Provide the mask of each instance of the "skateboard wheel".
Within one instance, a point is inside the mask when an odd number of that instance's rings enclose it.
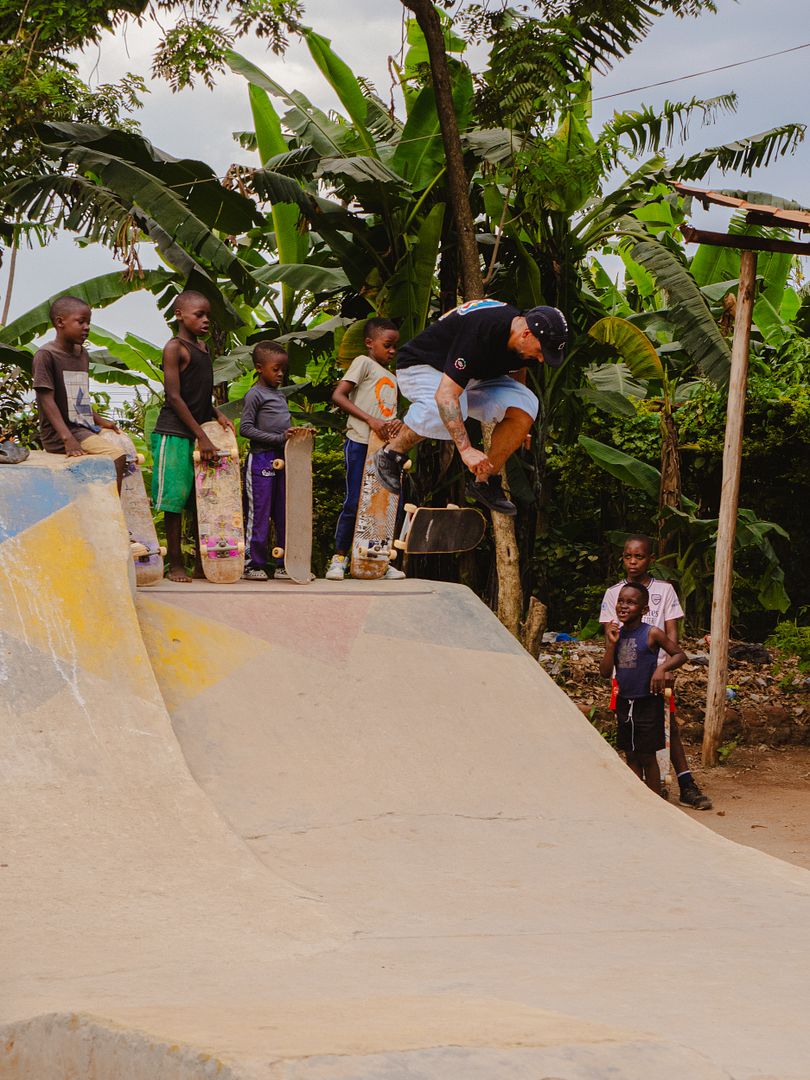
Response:
[[[404,464],[403,467],[403,471],[409,471],[412,467],[412,461],[409,459],[407,459]]]
[[[393,562],[396,560],[398,552],[394,550],[394,551],[389,552],[388,558],[389,562]]]
[[[167,554],[167,550],[166,546],[161,545],[159,549],[161,557],[165,557]]]
[[[398,550],[406,550],[406,544],[403,540],[395,539],[393,542],[394,547]]]
[[[137,453],[135,459],[138,466],[142,466],[145,462],[145,456],[141,453]]]
[[[275,558],[282,558],[284,554],[284,549],[280,547],[274,547],[272,551],[272,556]]]
[[[240,541],[237,545],[237,549],[240,555],[242,555],[245,553],[246,547],[244,542]]]
[[[239,455],[238,450],[232,449],[227,452],[228,457],[233,460],[239,460]]]
[[[452,503],[448,503],[446,508],[449,510],[458,510],[459,508],[458,504]]]
[[[196,465],[201,461],[201,456],[199,451],[195,450],[193,453],[193,460]]]
[[[276,470],[283,470],[285,463],[283,459],[275,459],[273,462],[273,468]]]
[[[404,512],[412,514],[415,513],[418,508],[415,504],[410,503],[406,503],[403,508]]]

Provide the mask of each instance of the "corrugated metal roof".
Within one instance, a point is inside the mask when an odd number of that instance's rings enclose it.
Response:
[[[764,204],[750,203],[743,199],[723,193],[674,182],[672,186],[681,194],[697,198],[703,205],[712,204],[725,206],[745,212],[749,220],[755,224],[766,225],[810,231],[810,211],[799,209],[784,209]]]

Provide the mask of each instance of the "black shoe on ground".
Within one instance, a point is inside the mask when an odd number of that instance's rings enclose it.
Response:
[[[16,464],[25,461],[29,456],[29,450],[14,441],[6,439],[0,439],[0,464]]]
[[[669,790],[666,783],[662,782],[660,788],[660,795],[664,800],[668,801],[670,796]]]
[[[508,499],[503,489],[500,477],[495,475],[485,482],[478,482],[471,478],[467,482],[467,494],[473,499],[493,511],[509,516],[514,516],[517,512],[515,504]]]
[[[696,810],[708,810],[712,809],[712,802],[710,798],[703,793],[695,783],[689,783],[680,792],[679,802]]]
[[[402,486],[402,472],[407,455],[401,454],[382,448],[374,454],[373,460],[376,472],[382,486],[391,493],[399,494]]]

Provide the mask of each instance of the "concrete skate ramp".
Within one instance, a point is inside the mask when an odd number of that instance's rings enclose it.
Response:
[[[647,793],[561,692],[466,589],[427,582],[159,586],[133,598],[127,544],[108,464],[36,456],[24,466],[0,470],[0,710],[3,772],[0,892],[3,956],[0,996],[0,1079],[171,1080],[213,1076],[236,1080],[497,1080],[806,1079],[809,1057],[810,874],[721,839]]]

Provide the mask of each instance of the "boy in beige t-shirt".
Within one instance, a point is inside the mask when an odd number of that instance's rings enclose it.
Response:
[[[346,470],[346,495],[336,527],[335,551],[326,574],[328,580],[343,580],[348,567],[348,553],[351,548],[369,438],[371,430],[384,441],[394,437],[402,425],[396,417],[397,401],[397,385],[395,376],[389,368],[395,356],[400,334],[392,320],[376,317],[367,321],[363,330],[367,354],[356,357],[333,392],[332,401],[348,414],[344,455]],[[385,577],[391,579],[406,576],[400,571],[390,566]]]

